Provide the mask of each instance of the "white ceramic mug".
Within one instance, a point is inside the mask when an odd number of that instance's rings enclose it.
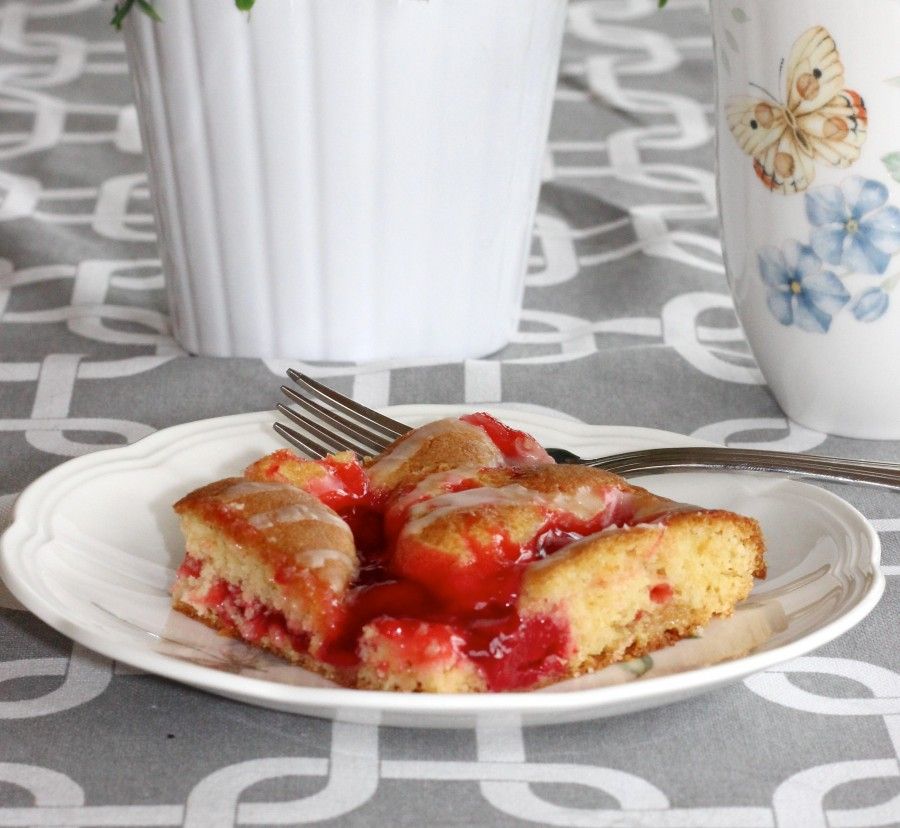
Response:
[[[473,357],[487,354],[505,345],[517,327],[565,19],[567,0],[258,0],[249,16],[236,10],[233,0],[157,0],[161,23],[133,10],[126,23],[126,42],[144,142],[176,337],[188,351],[210,355],[345,360]]]
[[[843,0],[715,0],[711,4],[716,56],[717,176],[725,265],[737,312],[760,368],[778,403],[793,420],[813,429],[851,437],[900,439],[900,78],[900,3],[884,0],[850,3]]]

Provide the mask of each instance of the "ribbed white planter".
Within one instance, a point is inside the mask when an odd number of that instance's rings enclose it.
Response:
[[[126,40],[150,174],[176,337],[188,351],[211,355],[343,360],[430,357],[461,358],[486,354],[504,345],[516,327],[566,12],[566,0],[258,0],[249,19],[228,0],[158,0],[162,24],[132,12],[126,25]]]

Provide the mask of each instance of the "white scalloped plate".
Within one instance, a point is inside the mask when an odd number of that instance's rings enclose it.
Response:
[[[272,413],[261,412],[190,423],[162,430],[130,446],[97,452],[62,464],[28,487],[17,503],[15,521],[3,537],[0,572],[10,590],[32,612],[61,633],[115,660],[221,695],[270,708],[347,721],[422,727],[470,727],[481,717],[509,716],[526,725],[566,722],[621,714],[673,702],[714,688],[812,650],[853,627],[875,606],[884,588],[878,536],[858,511],[828,491],[780,477],[715,473],[668,474],[641,479],[642,485],[681,501],[732,509],[758,518],[768,539],[769,576],[731,618],[711,623],[701,638],[683,641],[652,656],[534,692],[462,695],[409,694],[345,689],[215,633],[169,610],[167,590],[182,556],[182,541],[170,504],[193,487],[239,472],[248,462],[281,445],[271,429]],[[593,426],[508,407],[493,410],[507,422],[532,433],[546,445],[564,446],[587,457],[652,446],[684,445],[698,442],[677,434],[638,428]],[[389,409],[390,415],[414,425],[464,411],[458,406],[406,406]]]

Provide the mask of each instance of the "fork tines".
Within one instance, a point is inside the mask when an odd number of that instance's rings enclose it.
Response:
[[[332,451],[311,440],[298,431],[280,422],[275,422],[273,425],[274,430],[283,438],[297,448],[306,455],[319,459],[324,457]]]
[[[294,369],[288,369],[287,374],[300,390],[284,385],[280,389],[289,400],[305,409],[307,415],[280,403],[276,406],[280,412],[303,430],[304,434],[281,423],[274,424],[276,432],[303,451],[321,457],[334,451],[351,450],[363,455],[378,453],[409,430],[409,426],[385,416],[323,385]]]

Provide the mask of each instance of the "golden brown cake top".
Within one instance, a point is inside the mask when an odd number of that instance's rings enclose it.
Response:
[[[474,469],[507,466],[524,466],[553,463],[552,459],[534,438],[523,432],[511,429],[487,414],[480,413],[435,421],[412,430],[394,442],[368,463],[368,472],[372,485],[377,489],[392,490],[401,485],[410,485],[430,474],[456,469]]]
[[[352,532],[344,520],[334,511],[306,492],[289,483],[256,481],[243,478],[228,478],[207,485],[187,495],[175,504],[175,511],[184,518],[195,517],[215,528],[233,543],[252,551],[279,571],[284,579],[291,578],[291,569],[311,571],[321,570],[333,587],[345,588],[358,571],[358,561]]]
[[[503,455],[484,431],[476,426],[454,419],[446,419],[433,422],[411,431],[391,444],[368,465],[367,470],[371,482],[377,487],[391,490],[401,483],[409,483],[433,473],[462,467],[471,468],[497,466],[503,463]]]

